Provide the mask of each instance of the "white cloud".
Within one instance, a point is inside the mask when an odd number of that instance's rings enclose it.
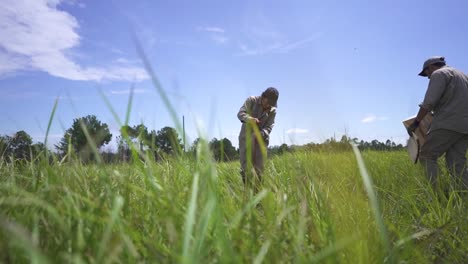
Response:
[[[315,40],[319,37],[319,34],[315,35],[298,41],[286,43],[287,44],[282,45],[282,47],[278,49],[278,52],[283,53],[287,53],[296,49],[304,47],[306,45],[311,42]]]
[[[116,95],[125,95],[130,94],[130,90],[129,89],[127,90],[113,90],[109,93]],[[146,93],[149,91],[142,89],[135,89],[132,91],[136,94],[139,94]]]
[[[275,43],[271,44],[263,46],[257,46],[256,48],[252,48],[250,47],[245,44],[240,44],[241,53],[238,55],[245,56],[249,56],[262,55],[273,52],[281,47],[281,44],[279,43]]]
[[[129,60],[125,58],[118,58],[114,60],[114,62],[124,64],[132,64],[137,62],[135,61]]]
[[[383,121],[389,119],[386,117],[379,117],[373,114],[370,114],[368,115],[360,121],[363,123],[371,123],[377,121]]]
[[[212,39],[216,42],[220,44],[223,44],[227,42],[228,40],[228,38],[224,36],[217,35],[213,35],[215,36],[212,36]]]
[[[247,12],[243,20],[243,26],[241,27],[242,37],[238,40],[240,51],[237,55],[244,56],[253,56],[269,54],[286,53],[299,49],[314,41],[321,36],[320,32],[311,34],[307,36],[303,37],[294,36],[294,38],[290,36],[291,32],[283,32],[277,29],[277,24],[273,18],[265,14],[262,8],[253,8]]]
[[[223,28],[217,27],[197,27],[197,30],[202,31],[217,33],[225,33],[225,30]]]
[[[76,19],[70,14],[57,8],[62,0],[4,0],[0,8],[0,62],[7,60],[7,66],[0,66],[0,76],[23,70],[37,70],[46,72],[50,75],[72,80],[89,80],[93,81],[112,80],[141,81],[149,77],[141,67],[122,65],[107,67],[81,66],[66,55],[67,51],[79,46],[80,38],[77,32],[79,25]]]
[[[211,35],[211,39],[215,42],[219,44],[225,44],[229,40],[227,36],[225,35],[225,31],[223,28],[217,27],[197,27],[197,30],[200,31],[207,32]]]
[[[293,129],[289,129],[285,132],[288,134],[305,134],[309,132],[309,130],[300,128],[291,128]]]
[[[17,57],[8,53],[0,51],[0,76],[4,75],[3,76],[11,74],[17,71],[25,68],[28,64],[28,62],[27,58],[19,57]]]
[[[375,121],[376,120],[376,116],[374,115],[369,115],[367,116],[360,121],[363,123],[370,123]]]
[[[281,40],[277,40],[270,44],[262,44],[262,43],[255,45],[255,47],[244,44],[245,43],[238,45],[242,52],[238,55],[245,56],[249,56],[262,55],[272,53],[287,53],[305,46],[309,43],[317,39],[319,35],[315,35],[317,36],[312,36],[298,41],[290,42],[286,42]],[[261,42],[260,40],[256,43]]]

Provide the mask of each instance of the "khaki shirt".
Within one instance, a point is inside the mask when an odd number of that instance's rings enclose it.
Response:
[[[445,129],[455,131],[461,133],[468,134],[468,76],[462,72],[448,66],[445,66],[432,73],[426,94],[424,100],[419,106],[433,112],[434,116],[430,129],[430,131],[441,129]]]
[[[239,110],[238,115],[239,120],[243,123],[239,137],[241,138],[245,138],[247,120],[251,119],[256,118],[260,120],[259,128],[263,138],[267,146],[269,142],[269,136],[271,132],[275,122],[276,111],[276,107],[271,107],[270,111],[263,111],[261,100],[261,96],[249,96]]]

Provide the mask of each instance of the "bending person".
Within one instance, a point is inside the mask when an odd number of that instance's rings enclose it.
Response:
[[[249,96],[241,107],[237,115],[242,124],[241,130],[239,136],[239,146],[241,170],[240,172],[245,185],[255,179],[257,179],[260,183],[264,167],[264,153],[266,153],[266,149],[261,149],[262,145],[266,148],[269,143],[269,137],[275,122],[277,102],[279,95],[277,88],[269,87],[259,96]],[[261,137],[256,136],[254,127],[258,128]],[[262,140],[264,144],[259,144],[258,140]]]
[[[445,57],[432,57],[425,61],[422,70],[418,75],[430,78],[428,87],[423,101],[420,105],[420,109],[414,122],[408,128],[409,135],[412,136],[412,132],[419,126],[419,122],[430,112],[432,111],[434,115],[425,143],[421,148],[420,157],[421,164],[424,166],[428,177],[433,186],[437,184],[438,168],[437,162],[438,158],[445,154],[446,165],[451,175],[461,179],[464,189],[468,189],[468,172],[466,168],[466,155],[468,147],[468,76],[462,72],[446,65]]]

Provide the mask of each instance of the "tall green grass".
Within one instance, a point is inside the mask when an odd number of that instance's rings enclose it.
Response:
[[[462,263],[468,258],[468,229],[466,195],[450,187],[444,191],[432,190],[421,171],[411,163],[404,152],[366,152],[362,153],[344,152],[300,152],[288,153],[268,160],[262,183],[257,193],[243,186],[238,163],[215,163],[206,141],[201,140],[198,145],[196,158],[181,156],[171,157],[155,162],[148,154],[132,147],[133,163],[105,165],[98,159],[96,164],[83,164],[74,158],[70,149],[66,159],[50,161],[49,157],[19,164],[0,161],[0,263],[134,263],[141,262],[164,263],[392,263],[398,262],[417,263]],[[156,89],[177,125],[175,111],[154,73],[138,42],[137,49]],[[122,124],[113,107],[102,92],[101,96],[120,125],[128,125],[133,96],[131,91],[125,120]],[[48,132],[57,107],[57,101],[53,107]],[[96,157],[99,157],[96,146],[91,145]],[[441,178],[449,178],[445,171]]]
[[[0,163],[0,260],[4,262],[64,263],[157,262],[182,262],[186,263],[217,262],[236,262],[277,263],[288,262],[311,263],[377,263],[406,260],[410,263],[463,263],[467,256],[468,236],[466,199],[453,189],[447,196],[431,191],[420,171],[409,162],[405,153],[365,152],[363,158],[374,182],[373,189],[377,192],[381,218],[388,231],[388,241],[384,241],[353,153],[321,153],[301,152],[275,157],[269,161],[261,191],[255,196],[249,196],[243,186],[236,163],[213,164],[207,153],[196,160],[181,158],[159,162],[147,162],[140,168],[135,164],[107,165],[83,165],[79,163],[19,165]],[[207,147],[200,146],[200,152],[208,151]]]

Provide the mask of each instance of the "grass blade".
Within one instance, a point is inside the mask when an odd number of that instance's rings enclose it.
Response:
[[[363,159],[359,150],[355,144],[352,144],[353,151],[357,160],[358,165],[361,177],[364,183],[365,189],[369,198],[370,203],[372,211],[373,211],[375,220],[379,229],[380,235],[381,235],[381,239],[385,247],[387,254],[392,254],[389,237],[387,231],[387,229],[384,223],[380,209],[378,200],[373,188],[372,180],[366,169]],[[394,263],[394,258],[391,256],[389,257],[390,263]]]
[[[186,216],[184,232],[184,239],[183,246],[182,259],[184,263],[189,263],[192,258],[190,256],[190,246],[192,238],[193,228],[195,224],[196,219],[195,218],[195,214],[197,207],[198,185],[199,178],[199,174],[195,172],[193,180],[191,196],[188,207]]]

